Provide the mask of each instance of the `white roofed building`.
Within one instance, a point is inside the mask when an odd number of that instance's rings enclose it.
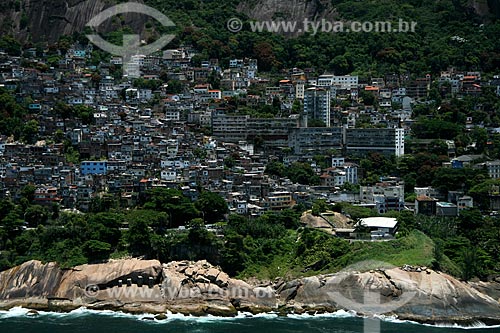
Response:
[[[397,230],[398,222],[396,218],[382,217],[369,217],[360,219],[357,225],[361,225],[369,229],[371,234],[372,238],[384,238],[394,236]]]

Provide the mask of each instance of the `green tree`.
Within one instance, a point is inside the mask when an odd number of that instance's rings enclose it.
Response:
[[[310,185],[318,185],[320,182],[319,176],[315,173],[310,164],[296,162],[291,165],[286,171],[286,175],[292,182],[301,184]]]
[[[183,195],[181,191],[172,189],[155,188],[147,193],[147,197],[144,204],[144,209],[151,209],[166,212],[170,217],[170,226],[173,227],[184,225],[192,219],[200,216],[200,211],[196,208],[194,204],[190,199]]]
[[[95,240],[107,243],[114,247],[118,245],[121,235],[120,227],[122,227],[122,223],[124,219],[123,215],[118,213],[113,213],[103,212],[105,213],[90,214],[86,215],[87,224],[86,225],[87,232],[84,239]]]
[[[319,119],[309,118],[308,121],[308,127],[326,127],[326,123]]]
[[[476,154],[480,154],[484,153],[488,139],[488,133],[486,129],[478,127],[474,127],[474,128],[471,133],[471,137],[472,139],[476,144],[475,149]]]
[[[195,207],[202,213],[203,218],[205,222],[211,224],[220,221],[224,219],[224,215],[228,212],[228,206],[225,200],[218,194],[207,191],[203,191],[195,203]]]
[[[188,237],[190,244],[209,245],[211,244],[212,237],[210,236],[212,235],[205,227],[204,221],[200,218],[192,219],[188,224]]]
[[[166,92],[170,94],[178,94],[183,92],[183,85],[180,81],[176,80],[171,80],[167,82],[168,86],[167,87]]]
[[[487,210],[490,208],[489,197],[490,193],[492,194],[496,194],[500,193],[500,180],[489,179],[475,185],[470,189],[469,193],[473,198],[475,203],[480,209]]]
[[[39,129],[38,122],[35,120],[29,120],[24,126],[22,130],[21,139],[23,141],[29,144],[34,144],[36,141],[39,133]]]
[[[13,239],[22,232],[23,222],[17,209],[9,212],[0,222],[0,228],[4,228],[4,237],[3,241],[4,243]]]
[[[170,219],[168,214],[164,212],[160,212],[152,210],[144,209],[137,209],[131,211],[127,214],[127,218],[132,219],[140,219],[148,221],[149,225],[156,234],[163,235],[167,228],[169,228]]]
[[[80,155],[78,150],[73,147],[74,146],[69,145],[66,149],[65,147],[65,158],[68,163],[77,164],[79,163],[80,159]]]
[[[109,243],[103,242],[96,240],[89,240],[83,244],[82,249],[84,254],[91,262],[95,261],[99,261],[108,258],[111,251],[111,246]]]
[[[27,208],[24,215],[26,223],[27,222],[28,222],[30,227],[36,227],[41,224],[46,224],[49,218],[49,213],[46,208],[43,207],[39,205],[34,205]]]
[[[244,237],[236,232],[232,231],[226,231],[224,236],[225,240],[224,246],[221,252],[222,260],[222,266],[225,272],[231,275],[235,275],[243,270],[248,259],[248,253],[244,251]]]
[[[398,232],[402,235],[407,235],[416,228],[416,222],[414,214],[410,211],[405,210],[400,212],[399,216],[397,217],[398,223]]]
[[[463,131],[463,126],[459,124],[449,121],[442,120],[434,118],[430,119],[422,117],[419,117],[416,122],[412,126],[412,131],[413,135],[417,138],[426,139],[441,139],[450,140],[455,138],[459,134]]]
[[[360,97],[362,100],[364,105],[368,105],[375,106],[377,101],[377,99],[375,95],[371,92],[365,90],[361,90],[360,93]]]
[[[138,219],[134,219],[129,221],[129,229],[127,233],[127,237],[129,252],[133,255],[149,255],[151,252],[151,244],[152,234],[149,225],[148,221],[140,218]]]
[[[25,185],[21,190],[21,197],[26,198],[30,203],[34,201],[36,188],[34,185],[30,184],[27,185]]]
[[[21,45],[13,36],[9,35],[2,35],[0,38],[0,49],[2,49],[7,53],[12,56],[20,56],[21,54]]]
[[[54,139],[55,143],[62,143],[64,139],[65,136],[63,131],[59,129],[54,132]]]
[[[266,165],[265,172],[266,174],[273,175],[280,177],[284,177],[285,173],[285,168],[284,164],[276,161],[271,161]]]
[[[312,215],[316,216],[320,216],[320,214],[325,212],[329,209],[328,205],[325,200],[316,200],[313,205],[312,208]]]
[[[91,107],[80,105],[78,105],[74,107],[72,113],[77,117],[81,119],[83,124],[89,125],[93,123],[94,119],[94,111]]]
[[[462,278],[467,281],[474,277],[483,277],[487,276],[486,263],[490,260],[488,255],[481,249],[475,246],[470,246],[472,247],[464,248],[460,253],[462,273]]]
[[[475,231],[483,226],[485,222],[482,214],[479,209],[472,208],[470,209],[465,209],[460,212],[459,219],[459,226],[460,230],[466,237],[470,238],[474,237]]]

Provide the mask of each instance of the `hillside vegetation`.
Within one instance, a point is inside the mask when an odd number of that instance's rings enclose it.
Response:
[[[292,278],[322,273],[336,272],[360,261],[370,260],[381,261],[391,265],[400,266],[405,264],[432,267],[458,275],[463,273],[454,266],[464,263],[462,253],[453,251],[457,246],[464,250],[469,247],[467,238],[453,237],[446,241],[438,239],[440,248],[436,249],[435,242],[416,228],[414,217],[401,212],[402,231],[399,239],[385,242],[348,241],[315,229],[303,228],[300,223],[301,207],[275,212],[269,212],[255,219],[231,214],[226,222],[216,222],[223,220],[222,214],[227,211],[227,205],[220,196],[204,191],[199,200],[193,203],[176,190],[158,189],[151,191],[141,206],[131,209],[121,209],[111,197],[93,200],[91,212],[86,214],[60,212],[54,207],[53,211],[37,205],[30,205],[27,198],[22,202],[27,206],[24,215],[22,206],[7,200],[0,200],[0,271],[32,259],[58,262],[63,268],[90,262],[100,262],[111,258],[134,257],[153,258],[166,262],[177,260],[209,260],[212,264],[219,265],[231,275],[249,279],[269,280],[277,277]],[[468,277],[485,275],[495,270],[493,255],[481,250],[482,257],[476,264]],[[28,221],[27,229],[23,228],[23,214]],[[447,255],[453,255],[456,265],[451,263]],[[205,228],[205,223],[215,225],[211,230]],[[439,235],[432,230],[428,230],[429,234]],[[179,224],[187,227],[178,229]],[[489,261],[482,263],[483,257]]]
[[[318,73],[329,71],[338,74],[356,73],[374,76],[389,73],[409,73],[419,75],[438,72],[452,66],[465,70],[480,70],[487,73],[497,72],[500,64],[500,36],[499,10],[496,1],[443,0],[409,0],[359,1],[350,0],[314,1],[290,1],[288,7],[282,4],[278,6],[272,0],[254,1],[239,1],[191,0],[185,1],[163,0],[146,0],[145,3],[165,13],[176,25],[175,32],[177,37],[168,47],[176,47],[183,44],[194,46],[200,53],[194,60],[217,58],[227,65],[230,58],[253,57],[258,59],[260,71],[277,71],[289,67],[312,68]],[[259,8],[268,8],[275,20],[306,19],[313,20],[323,17],[330,19],[364,21],[390,21],[396,24],[399,19],[417,22],[416,33],[332,33],[304,34],[296,38],[289,38],[276,33],[257,33],[250,31],[249,21],[267,18]],[[59,39],[58,33],[83,36],[84,20],[78,19],[78,24],[57,20],[57,31],[42,29],[41,25],[50,26],[49,22],[40,22],[32,18],[48,8],[33,5],[27,0],[9,0],[0,6],[6,15],[0,17],[0,26],[3,31],[20,36],[20,45],[47,40],[52,42]],[[145,24],[143,33],[152,39],[167,30],[152,20]],[[235,16],[246,22],[242,31],[234,34],[227,29],[227,20]],[[87,7],[67,6],[72,12],[63,12],[64,0],[53,9],[61,12],[59,16],[73,15]],[[107,32],[116,29],[116,25],[108,26]],[[37,36],[44,30],[48,35]],[[305,11],[296,10],[299,4]],[[135,23],[133,29],[140,30]],[[82,17],[89,16],[83,12]],[[130,29],[124,26],[123,31]]]
[[[497,37],[500,33],[500,23],[492,13],[480,16],[474,9],[471,2],[466,0],[402,0],[366,1],[334,0],[327,6],[322,2],[314,1],[318,10],[330,13],[333,7],[337,20],[378,21],[396,22],[400,19],[417,22],[416,33],[332,33],[304,34],[296,38],[288,38],[275,33],[255,33],[250,31],[250,24],[246,24],[240,33],[230,33],[225,25],[230,17],[238,17],[245,21],[261,19],[258,8],[272,8],[272,1],[243,2],[246,13],[236,12],[238,1],[221,2],[195,0],[179,2],[171,0],[149,0],[147,3],[167,13],[178,26],[179,33],[176,43],[191,43],[202,52],[202,58],[256,57],[262,70],[277,70],[288,67],[313,67],[319,72],[332,71],[338,74],[356,73],[377,75],[390,72],[401,73],[411,72],[416,74],[435,73],[450,66],[455,66],[460,69],[474,69],[490,72],[497,70],[500,63],[500,45]],[[275,20],[287,20],[297,16],[292,14],[295,1],[290,1],[289,10],[275,15]],[[323,16],[322,12],[315,12],[311,20]],[[457,40],[454,36],[462,38]]]

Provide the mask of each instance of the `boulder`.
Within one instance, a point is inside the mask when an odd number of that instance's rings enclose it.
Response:
[[[46,297],[53,296],[57,291],[60,286],[64,271],[55,263],[50,263],[44,264],[38,260],[33,260],[24,263],[21,265],[0,273],[0,300],[13,299],[20,299],[34,297]]]
[[[449,322],[468,323],[478,320],[491,324],[500,322],[500,308],[497,300],[500,296],[499,282],[462,282],[448,275],[434,271],[426,267],[409,267],[373,270],[365,272],[352,271],[302,278],[289,281],[280,280],[270,284],[258,285],[231,278],[226,274],[206,261],[194,262],[173,262],[161,265],[157,260],[125,260],[114,260],[104,264],[84,265],[64,270],[56,264],[31,261],[0,273],[0,308],[5,309],[22,306],[36,310],[69,311],[84,306],[90,309],[102,310],[107,309],[135,313],[163,314],[169,311],[193,315],[206,315],[233,316],[238,311],[248,311],[254,313],[277,311],[281,313],[311,313],[333,311],[340,309],[353,310],[362,314],[383,314],[396,315],[400,318],[431,323]],[[140,277],[149,283],[140,284]]]
[[[219,270],[215,268],[209,268],[204,275],[210,282],[214,282],[216,281],[219,274],[220,274],[220,270]]]
[[[203,275],[197,275],[194,280],[195,282],[199,283],[203,283],[210,284],[210,280]]]

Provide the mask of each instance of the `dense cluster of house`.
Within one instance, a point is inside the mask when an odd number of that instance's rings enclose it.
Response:
[[[432,81],[431,77],[411,79],[409,75],[388,75],[363,81],[358,76],[314,75],[312,69],[292,69],[282,74],[285,78],[278,82],[259,77],[257,60],[253,59],[232,59],[224,69],[215,58],[193,65],[194,50],[185,47],[150,56],[135,56],[132,63],[145,81],[163,79],[163,83],[156,89],[136,87],[132,79],[113,76],[115,67],[123,65],[120,57],[93,64],[92,46],[74,45],[71,49],[53,55],[34,49],[24,50],[24,57],[13,57],[0,52],[0,85],[14,94],[18,102],[26,106],[37,119],[40,139],[35,145],[22,144],[4,136],[0,140],[0,196],[17,197],[24,186],[31,184],[36,185],[35,202],[44,205],[59,204],[65,208],[88,209],[93,199],[107,193],[113,194],[124,205],[134,205],[145,191],[158,186],[180,189],[194,201],[202,188],[222,194],[234,213],[256,216],[267,210],[287,208],[297,203],[309,204],[318,199],[350,202],[375,208],[381,213],[405,208],[404,185],[399,179],[382,179],[372,186],[361,186],[359,194],[339,190],[346,184],[358,184],[364,172],[348,158],[354,156],[365,156],[371,152],[399,156],[404,154],[405,137],[410,131],[412,106],[428,94]],[[451,198],[435,198],[431,188],[416,189],[415,211],[431,214],[452,215],[458,210],[472,205],[472,199],[457,193]],[[294,184],[289,179],[269,176],[263,173],[267,164],[278,159],[287,166],[297,161],[309,163],[320,178],[321,184],[317,186]],[[480,73],[463,73],[449,70],[436,79],[443,91],[452,94],[480,94],[482,84],[496,84],[500,95],[500,78],[487,83],[482,82]],[[250,108],[279,102],[280,115],[273,118],[260,118],[235,112],[227,107],[227,102],[236,98]],[[80,105],[93,109],[93,120],[90,125],[77,118],[63,118],[52,111],[60,101],[72,107]],[[367,92],[373,95],[379,107],[352,102],[345,106],[332,106],[332,100],[356,101]],[[68,156],[68,147],[52,138],[58,130],[79,154],[78,162]],[[323,170],[313,159],[319,154],[331,156],[331,166]],[[493,178],[500,178],[500,161],[488,163]],[[181,82],[183,93],[169,93],[169,82]],[[300,112],[292,112],[295,100],[303,102]],[[321,121],[321,127],[310,127],[311,121]],[[360,121],[367,121],[371,126],[358,126]],[[252,90],[260,90],[261,94],[251,94]],[[219,82],[215,89],[209,82]]]

